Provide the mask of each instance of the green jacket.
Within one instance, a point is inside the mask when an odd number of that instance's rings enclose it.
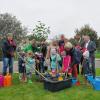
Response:
[[[24,52],[32,51],[33,53],[38,52],[40,52],[40,49],[36,46],[32,47],[32,46],[33,45],[29,44],[27,45],[23,48]]]
[[[24,52],[32,51],[32,46],[33,45],[29,44],[27,45],[23,48]]]

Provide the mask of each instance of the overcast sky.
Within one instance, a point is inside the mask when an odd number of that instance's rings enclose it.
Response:
[[[65,37],[70,37],[74,36],[74,30],[77,28],[79,28],[85,24],[90,24],[90,26],[94,28],[98,33],[99,37],[100,35],[100,0],[0,0],[0,13],[4,13],[7,12],[12,14],[16,16],[22,23],[24,25],[29,28],[29,31],[31,31],[33,27],[37,22],[37,21],[41,21],[46,24],[46,25],[51,27],[51,28],[52,34],[51,32],[50,38],[57,34],[64,34],[67,36]]]

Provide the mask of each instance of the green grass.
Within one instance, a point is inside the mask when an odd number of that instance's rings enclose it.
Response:
[[[73,86],[72,88],[66,89],[58,92],[52,93],[54,92],[50,92],[46,90],[44,90],[43,83],[37,82],[36,82],[35,78],[33,84],[29,84],[25,83],[25,84],[20,83],[18,79],[18,75],[16,74],[14,74],[13,79],[13,86],[5,88],[0,88],[0,100],[100,100],[100,91],[98,91],[92,90],[94,89],[90,86],[83,85],[76,87],[78,86]],[[100,75],[100,70],[98,67],[97,71],[97,75]],[[81,82],[83,82],[82,78],[83,77],[79,76],[81,80]]]
[[[96,58],[100,58],[100,51],[96,51],[95,54]]]
[[[100,58],[100,52],[99,52],[95,54],[96,56],[96,58]]]

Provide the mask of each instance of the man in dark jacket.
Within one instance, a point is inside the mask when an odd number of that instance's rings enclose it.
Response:
[[[3,75],[6,75],[7,73],[7,69],[9,66],[9,73],[12,74],[13,72],[13,63],[14,53],[16,49],[16,45],[14,39],[13,41],[13,37],[12,33],[8,33],[7,35],[7,39],[4,40],[6,41],[4,41],[2,46],[3,58]]]
[[[44,59],[45,58],[47,53],[47,45],[45,41],[44,40],[41,44],[41,51],[43,54]]]
[[[96,46],[95,42],[91,41],[89,36],[87,35],[85,35],[84,38],[84,48],[86,48],[89,52],[89,57],[90,65],[90,69],[93,75],[93,78],[95,78],[95,73],[96,75],[95,70],[95,56]]]

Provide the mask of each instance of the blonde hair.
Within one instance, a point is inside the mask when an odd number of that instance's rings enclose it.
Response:
[[[65,43],[64,49],[65,48],[69,48],[69,49],[73,48],[73,47],[72,43],[69,42]]]

